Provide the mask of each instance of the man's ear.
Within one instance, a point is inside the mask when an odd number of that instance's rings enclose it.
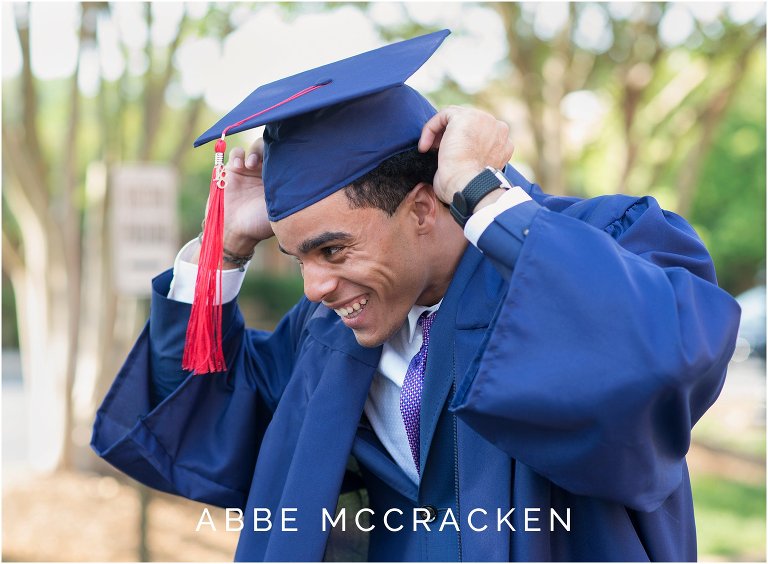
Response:
[[[426,234],[434,228],[437,214],[437,208],[440,204],[438,199],[431,184],[424,182],[419,182],[409,193],[406,197],[407,208],[417,224],[417,230],[419,234]]]

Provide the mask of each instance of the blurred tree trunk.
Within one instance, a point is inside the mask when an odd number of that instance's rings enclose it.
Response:
[[[44,153],[40,139],[37,107],[38,93],[31,69],[28,13],[17,5],[17,26],[22,56],[22,121],[19,128],[3,128],[3,159],[10,173],[4,192],[5,202],[19,229],[17,264],[4,264],[17,296],[17,311],[20,317],[25,317],[20,335],[22,366],[30,400],[30,460],[36,469],[48,470],[67,464],[65,442],[68,436],[68,387],[75,361],[72,353],[76,344],[76,325],[71,324],[71,316],[76,305],[70,301],[75,292],[76,273],[71,271],[78,252],[68,247],[70,213],[59,214],[60,206],[72,205],[66,179],[55,203],[50,178],[51,166]],[[58,182],[60,175],[64,170],[55,170]],[[74,137],[71,127],[66,137]],[[5,236],[4,241],[13,241]]]
[[[3,203],[11,221],[3,224],[3,268],[15,293],[23,374],[30,401],[30,455],[35,469],[48,471],[75,465],[75,447],[85,448],[96,408],[137,333],[143,317],[143,300],[115,293],[108,225],[109,209],[109,170],[118,160],[165,160],[180,168],[196,131],[196,122],[203,106],[202,97],[189,101],[181,127],[161,129],[166,114],[165,95],[175,73],[173,58],[189,25],[185,15],[179,22],[177,36],[163,50],[152,47],[149,32],[145,51],[150,61],[139,100],[126,100],[120,87],[134,80],[127,68],[117,84],[105,82],[101,76],[95,103],[83,98],[77,83],[84,52],[98,48],[97,17],[112,17],[108,3],[81,3],[77,67],[69,81],[67,106],[58,110],[69,118],[60,139],[43,138],[39,107],[42,84],[32,75],[28,5],[17,4],[14,10],[22,60],[20,87],[20,120],[5,119],[2,133],[4,174]],[[101,162],[87,165],[79,158],[83,119],[89,110],[97,115],[100,127],[97,131]],[[143,125],[138,143],[125,142],[123,115],[129,108],[141,117]],[[158,140],[161,133],[172,138],[170,157],[161,158]],[[228,23],[217,28],[220,39],[232,31]],[[229,11],[211,7],[209,14],[215,11],[228,22]],[[148,32],[153,24],[150,4],[146,6]]]
[[[64,258],[67,276],[67,296],[66,305],[67,327],[67,344],[65,373],[64,438],[63,442],[61,466],[70,469],[73,465],[73,444],[70,439],[74,428],[72,393],[76,374],[80,319],[81,259],[81,236],[80,215],[76,201],[78,177],[77,165],[78,143],[81,103],[78,81],[80,62],[86,43],[95,44],[96,20],[95,5],[83,4],[80,24],[77,63],[70,83],[69,122],[63,144],[62,183],[60,202],[55,207],[59,212],[63,233]]]

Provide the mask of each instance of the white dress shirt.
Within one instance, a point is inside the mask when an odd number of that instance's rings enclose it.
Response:
[[[400,411],[400,393],[409,363],[421,347],[423,336],[421,325],[416,321],[424,311],[437,312],[441,302],[431,306],[413,306],[404,324],[383,346],[381,358],[369,391],[364,410],[376,435],[397,464],[415,484],[419,485],[419,477],[410,449],[404,423]],[[497,215],[518,204],[531,199],[521,187],[510,187],[504,178],[503,187],[508,189],[496,202],[480,210],[469,219],[464,230],[469,241],[476,245],[481,235]],[[168,299],[192,304],[198,265],[188,262],[200,243],[196,238],[185,245],[177,255],[174,265],[174,277],[171,283]],[[229,269],[222,272],[222,294],[224,304],[235,299],[240,290],[246,272],[238,269]]]
[[[405,376],[411,360],[418,353],[423,341],[423,328],[417,321],[424,311],[438,311],[441,301],[430,307],[416,305],[411,309],[403,326],[383,345],[382,352],[377,371],[374,375],[364,410],[378,438],[397,464],[415,484],[419,484],[419,475],[411,451],[403,419],[400,410],[400,395]]]

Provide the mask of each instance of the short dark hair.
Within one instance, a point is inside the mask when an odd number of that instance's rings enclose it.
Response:
[[[437,152],[420,153],[417,149],[411,149],[388,158],[375,168],[362,176],[343,189],[352,208],[378,208],[392,216],[407,195],[415,186],[421,182],[432,184],[437,168]]]

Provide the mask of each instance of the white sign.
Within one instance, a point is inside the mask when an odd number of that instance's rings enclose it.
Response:
[[[146,296],[151,294],[151,279],[163,271],[173,266],[174,259],[179,249],[177,195],[178,178],[174,169],[170,166],[150,164],[131,164],[114,167],[111,177],[110,188],[111,205],[110,218],[113,262],[113,279],[118,293],[139,296]]]

